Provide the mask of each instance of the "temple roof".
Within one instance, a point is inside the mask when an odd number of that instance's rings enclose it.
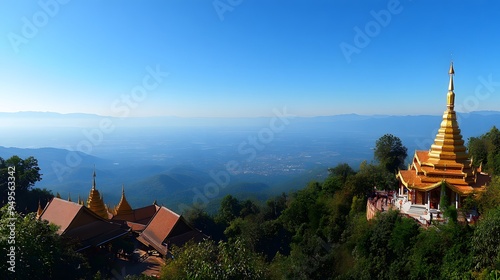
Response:
[[[160,207],[156,205],[152,204],[153,205],[146,206],[141,208],[133,209],[131,213],[123,213],[117,214],[111,219],[116,220],[120,220],[127,221],[127,223],[141,224],[145,226],[152,218],[158,210]]]
[[[183,217],[176,213],[165,207],[160,207],[154,216],[142,232],[137,239],[142,243],[146,245],[154,248],[163,255],[166,255],[168,250],[167,246],[171,244],[174,245],[181,245],[192,239],[200,240],[206,237],[203,233],[193,228],[185,221]]]
[[[86,207],[76,203],[57,198],[53,198],[53,200],[46,206],[41,215],[40,218],[58,226],[58,234],[77,239],[80,243],[79,250],[94,246],[98,246],[123,235],[127,234],[128,230],[117,223],[110,222],[102,218]]]

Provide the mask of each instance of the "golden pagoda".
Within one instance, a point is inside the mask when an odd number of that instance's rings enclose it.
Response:
[[[122,193],[121,198],[119,204],[115,207],[114,214],[117,215],[132,214],[133,212],[133,211],[130,205],[126,199],[124,191],[124,187],[122,184]]]
[[[400,183],[400,195],[408,194],[408,200],[415,204],[425,205],[427,209],[439,209],[440,193],[445,193],[449,199],[449,202],[454,204],[457,208],[461,205],[463,198],[476,192],[484,190],[487,183],[491,180],[490,176],[473,167],[465,146],[457,120],[456,113],[454,109],[455,97],[453,75],[455,74],[452,62],[449,71],[449,83],[447,97],[447,107],[444,112],[440,127],[434,141],[429,151],[416,151],[408,170],[400,170],[396,176]],[[445,190],[441,190],[441,185],[445,186]]]
[[[95,169],[94,169],[92,186],[87,202],[87,207],[94,212],[94,213],[103,218],[108,219],[108,213],[105,206],[102,198],[99,192],[96,188],[95,178],[96,176]]]

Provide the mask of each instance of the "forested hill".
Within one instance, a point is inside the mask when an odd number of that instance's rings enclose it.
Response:
[[[0,157],[7,158],[16,154],[23,158],[33,156],[37,159],[42,170],[42,180],[36,183],[35,187],[48,189],[65,197],[87,197],[90,188],[94,166],[97,174],[97,188],[105,196],[107,204],[115,205],[119,202],[122,184],[133,207],[146,206],[154,201],[180,211],[179,204],[192,204],[197,193],[192,188],[200,189],[213,182],[209,172],[225,172],[227,162],[238,163],[239,172],[231,173],[229,186],[220,189],[219,195],[209,200],[210,208],[214,210],[224,195],[231,194],[239,198],[251,197],[250,193],[258,193],[257,198],[264,200],[280,193],[300,189],[310,180],[322,181],[328,174],[326,169],[339,163],[348,163],[357,171],[362,160],[372,161],[374,142],[385,133],[391,133],[398,136],[407,148],[409,156],[416,150],[428,150],[434,139],[443,116],[395,116],[377,115],[367,116],[354,114],[318,117],[291,117],[285,126],[264,143],[259,140],[259,134],[269,128],[271,118],[210,118],[206,119],[163,117],[159,118],[113,118],[94,115],[27,112],[23,113],[0,113],[0,124],[3,132],[0,143]],[[500,117],[500,112],[472,112],[457,115],[464,140],[488,132]],[[99,125],[102,120],[110,120],[115,129],[108,133],[100,130]],[[257,143],[252,144],[251,139],[258,139]]]
[[[402,158],[407,155],[407,149],[397,136],[387,134],[376,140],[374,155],[377,161],[373,163],[363,162],[357,172],[345,162],[328,169],[329,175],[325,180],[311,182],[301,190],[281,194],[261,203],[254,200],[242,200],[228,194],[222,199],[218,211],[213,215],[200,208],[192,208],[183,215],[195,227],[203,231],[211,239],[198,243],[189,243],[181,248],[175,247],[170,251],[176,257],[167,259],[159,279],[402,279],[496,279],[500,272],[500,185],[498,174],[500,166],[500,130],[493,128],[488,132],[474,138],[470,145],[471,155],[482,160],[483,168],[494,176],[486,192],[466,200],[463,207],[459,209],[443,204],[442,208],[446,223],[434,223],[429,227],[422,227],[413,219],[402,216],[396,211],[383,212],[370,221],[366,219],[366,203],[375,186],[386,189],[397,188],[397,183],[392,168],[401,166]],[[46,254],[49,246],[24,246],[25,250],[38,250],[33,252],[49,260],[69,256],[68,264],[50,261],[42,268],[49,273],[55,273],[64,265],[64,269],[79,279],[85,277],[91,279],[97,270],[106,271],[105,267],[91,267],[80,254],[73,255],[67,250],[56,250],[57,254]],[[28,216],[19,220],[18,228],[28,236],[51,236],[55,234]],[[473,207],[479,211],[481,217],[474,225],[457,218]],[[28,258],[18,265],[26,267],[26,275],[39,273],[38,260]],[[61,241],[44,238],[55,248],[61,248]],[[5,206],[2,212],[2,225],[9,222]],[[0,267],[6,268],[6,261],[1,259]],[[30,237],[21,240],[32,245]],[[148,279],[145,277],[131,277],[128,279]],[[7,239],[3,239],[1,246],[6,246]],[[388,144],[392,148],[383,153]],[[399,156],[393,157],[393,150]]]

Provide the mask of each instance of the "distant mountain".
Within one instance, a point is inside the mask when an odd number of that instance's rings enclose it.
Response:
[[[192,205],[194,201],[204,201],[212,210],[225,194],[232,194],[241,198],[263,199],[293,189],[300,189],[312,180],[322,180],[327,174],[327,168],[346,161],[356,170],[362,160],[371,161],[376,140],[388,132],[401,138],[410,156],[416,150],[427,150],[433,142],[443,116],[394,116],[384,115],[368,116],[353,114],[330,116],[290,118],[279,130],[270,126],[270,118],[209,118],[205,119],[165,117],[151,118],[114,118],[85,114],[66,114],[31,112],[0,113],[0,157],[7,158],[13,155],[18,155],[23,158],[33,156],[38,159],[43,179],[36,187],[47,188],[66,197],[70,194],[75,201],[80,196],[86,198],[91,187],[94,164],[97,172],[96,185],[110,206],[118,203],[123,183],[129,201],[133,207],[140,207],[156,201],[178,210],[180,205]],[[483,111],[458,114],[458,121],[465,141],[472,136],[478,136],[490,130],[493,125],[500,126],[500,112]],[[226,172],[228,163],[237,164],[239,171],[230,175],[230,186],[214,190],[207,196],[204,188],[214,181],[210,172]],[[99,126],[102,120],[110,121],[114,129],[108,132],[102,131]]]
[[[34,118],[32,119],[41,118],[65,118],[69,119],[80,118],[102,118],[103,116],[98,115],[94,114],[80,113],[72,113],[64,114],[53,112],[48,112],[26,111],[22,111],[20,112],[0,112],[0,118]]]
[[[53,181],[58,181],[57,170],[65,171],[63,170],[74,169],[73,167],[78,167],[78,169],[94,167],[94,165],[106,168],[112,166],[112,161],[89,155],[84,153],[54,148],[40,148],[36,149],[24,148],[8,148],[0,146],[0,156],[6,159],[14,155],[24,158],[31,156],[35,157],[38,161],[40,167],[44,175],[42,180],[50,182]],[[72,177],[63,176],[67,179],[71,179]],[[86,175],[91,176],[92,172]],[[66,171],[72,173],[75,171]]]

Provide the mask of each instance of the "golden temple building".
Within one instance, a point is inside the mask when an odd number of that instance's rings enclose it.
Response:
[[[440,127],[433,143],[428,151],[416,150],[413,159],[407,170],[400,170],[396,176],[400,183],[399,195],[404,196],[411,205],[419,205],[428,210],[440,208],[440,202],[441,194],[446,194],[449,203],[454,205],[457,208],[461,207],[464,198],[475,193],[483,191],[491,179],[489,175],[481,172],[481,168],[475,168],[472,161],[467,152],[461,133],[454,108],[455,103],[454,82],[453,78],[455,73],[452,62],[449,71],[449,83],[447,97],[447,107],[444,112]],[[442,185],[445,189],[441,190]]]

